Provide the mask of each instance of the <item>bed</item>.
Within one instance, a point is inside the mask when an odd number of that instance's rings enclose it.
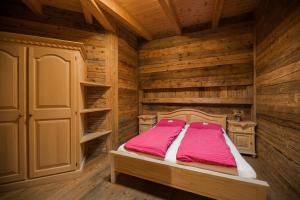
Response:
[[[169,186],[216,199],[242,200],[261,200],[266,199],[267,190],[269,186],[266,182],[256,179],[247,174],[237,176],[200,168],[179,164],[170,160],[161,160],[138,154],[128,152],[121,147],[116,151],[110,151],[111,167],[111,181],[113,184],[116,180],[116,174],[119,172],[134,176]],[[226,130],[226,115],[213,115],[198,110],[190,109],[180,109],[175,111],[166,113],[158,113],[157,116],[158,121],[164,118],[175,119],[180,119],[184,120],[188,123],[200,121],[205,122],[211,122],[219,124]],[[225,139],[232,143],[229,139],[225,135]],[[171,150],[173,144],[170,147]]]

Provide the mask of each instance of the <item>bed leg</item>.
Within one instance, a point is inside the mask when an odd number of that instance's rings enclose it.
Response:
[[[114,170],[111,170],[111,181],[110,179],[111,183],[115,184],[116,180],[116,175]]]
[[[110,155],[110,160],[111,174],[111,183],[115,184],[114,183],[116,182],[116,178],[117,172],[115,170],[115,164],[114,159],[112,155]]]

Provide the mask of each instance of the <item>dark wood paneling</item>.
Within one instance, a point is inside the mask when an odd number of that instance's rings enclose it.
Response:
[[[144,91],[142,99],[143,106],[142,113],[146,114],[173,108],[179,108],[189,104],[191,106],[215,113],[225,113],[232,117],[232,109],[244,109],[246,113],[245,119],[249,119],[253,96],[253,24],[250,22],[220,28],[216,30],[208,30],[155,40],[146,43],[141,46],[139,53],[139,81],[140,89]]]
[[[244,110],[245,114],[245,118],[243,119],[249,119],[251,114],[251,109],[247,106],[238,106],[226,105],[228,106],[220,105],[213,105],[208,106],[204,105],[198,105],[182,104],[178,105],[174,104],[166,104],[156,105],[151,104],[147,105],[143,105],[143,113],[146,114],[155,114],[158,112],[167,112],[172,111],[177,109],[186,108],[198,109],[208,113],[221,114],[226,114],[229,118],[233,119],[233,109],[240,109]]]
[[[261,0],[255,12],[256,24],[260,29],[259,30],[256,34],[256,38],[258,43],[259,43],[268,35],[269,35],[272,30],[277,26],[279,22],[283,21],[286,17],[292,11],[299,5],[299,1],[297,0],[279,0],[275,1],[265,0]]]
[[[300,102],[299,100],[300,88],[300,12],[299,1],[281,1],[261,1],[256,14],[257,19],[256,30],[257,35],[256,62],[256,86],[257,132],[257,145],[258,157],[266,178],[269,182],[271,186],[271,199],[277,200],[286,199],[300,199],[300,145]]]
[[[118,42],[118,101],[119,107],[118,113],[119,119],[118,118],[119,127],[118,138],[118,142],[120,145],[138,133],[138,118],[137,120],[138,112],[138,61],[137,40],[136,36],[129,32],[120,25],[118,32],[119,37]]]
[[[253,85],[253,68],[252,64],[236,64],[234,65],[225,65],[213,66],[208,68],[196,69],[186,69],[173,71],[161,72],[150,73],[144,74],[140,74],[140,81],[141,89],[148,89],[171,88],[176,88],[207,87],[230,86],[238,86]]]

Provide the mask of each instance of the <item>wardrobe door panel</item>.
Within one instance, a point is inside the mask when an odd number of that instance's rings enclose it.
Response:
[[[30,176],[32,178],[60,173],[70,171],[75,169],[76,161],[75,155],[76,150],[75,143],[75,117],[74,115],[75,105],[75,54],[71,51],[51,48],[37,47],[29,49],[29,136]]]
[[[70,98],[71,94],[70,79],[71,65],[68,61],[56,56],[45,56],[42,58],[37,60],[36,66],[35,71],[36,69],[36,82],[37,80],[36,89],[36,101],[37,99],[36,106],[38,108],[47,108],[51,107],[60,108],[70,108]]]
[[[21,180],[24,180],[26,176],[26,153],[25,120],[24,116],[25,108],[25,96],[24,96],[26,84],[25,83],[25,60],[26,48],[21,46],[2,42],[0,44],[0,161],[0,183],[4,183]]]
[[[37,139],[36,143],[38,148],[36,149],[39,153],[37,158],[39,166],[36,167],[39,169],[43,169],[68,165],[71,162],[70,157],[70,147],[71,145],[70,140],[71,136],[70,127],[70,119],[58,119],[56,120],[37,120],[35,126],[35,135]]]

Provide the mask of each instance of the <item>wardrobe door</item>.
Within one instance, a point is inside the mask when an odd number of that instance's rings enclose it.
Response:
[[[25,121],[24,117],[25,107],[25,96],[24,96],[26,84],[25,83],[25,57],[26,49],[27,48],[10,43],[6,43],[0,42],[0,183],[4,183],[21,180],[24,180],[26,176],[25,172],[26,170],[26,152]]]
[[[29,174],[31,178],[55,174],[74,170],[76,161],[75,154],[76,150],[75,141],[75,118],[74,114],[75,106],[75,54],[71,51],[53,48],[33,47],[29,49],[29,139],[29,156],[30,160],[29,165]]]

